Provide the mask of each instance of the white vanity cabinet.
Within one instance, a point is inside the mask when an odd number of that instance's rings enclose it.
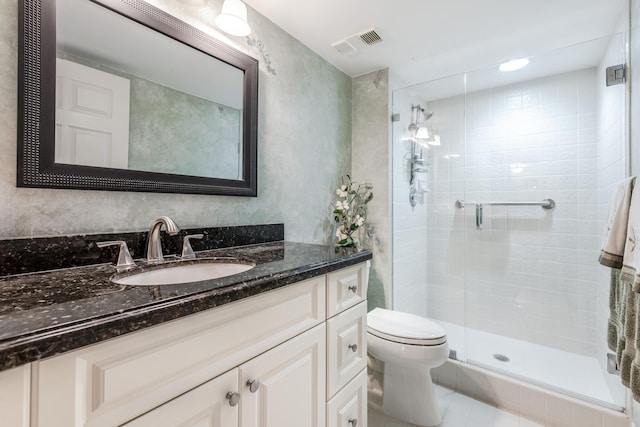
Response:
[[[325,401],[324,397],[325,383],[325,325],[318,326],[278,346],[234,369],[166,403],[126,424],[127,427],[173,426],[187,427],[290,426],[325,427]]]
[[[238,410],[238,405],[235,399],[239,399],[239,394],[229,391],[237,388],[238,380],[238,369],[236,368],[172,400],[124,425],[128,427],[138,427],[161,426],[167,425],[187,427],[231,427],[238,426],[239,417]]]
[[[240,409],[242,427],[277,427],[293,426],[325,427],[325,353],[326,349],[325,342],[326,329],[324,325],[320,325],[248,362],[240,366],[240,382],[243,387]],[[251,386],[256,380],[260,384],[252,390]]]
[[[369,270],[368,262],[327,274],[327,351],[327,427],[353,427],[367,425],[367,404],[366,399],[367,381],[366,372],[367,360],[366,337],[366,321],[367,309],[366,296]]]
[[[31,427],[130,426],[292,427],[355,426],[350,420],[358,419],[357,425],[366,426],[366,347],[365,336],[367,263],[358,265],[290,285],[133,333],[34,363],[31,369]],[[336,417],[329,410],[347,414],[346,424],[327,424]],[[363,377],[365,393],[360,392]]]
[[[30,423],[29,419],[30,403],[30,363],[19,367],[0,372],[0,425],[20,427],[29,427]]]

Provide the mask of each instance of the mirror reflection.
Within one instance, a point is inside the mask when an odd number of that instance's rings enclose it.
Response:
[[[55,163],[238,180],[243,179],[243,91],[244,71],[87,0],[66,0],[57,2],[56,11]]]

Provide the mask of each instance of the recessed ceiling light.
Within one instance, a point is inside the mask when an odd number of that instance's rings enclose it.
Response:
[[[508,72],[517,70],[523,68],[529,64],[529,60],[526,58],[518,58],[503,62],[499,67],[499,70],[503,72]]]

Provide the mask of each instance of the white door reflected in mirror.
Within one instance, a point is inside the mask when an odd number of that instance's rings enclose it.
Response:
[[[130,83],[127,79],[70,61],[57,58],[56,87],[56,143],[55,158],[58,163],[127,169],[128,165],[129,137],[129,103]]]

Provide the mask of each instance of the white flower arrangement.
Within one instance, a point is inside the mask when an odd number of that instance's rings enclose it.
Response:
[[[367,212],[366,205],[372,200],[373,196],[372,190],[373,186],[370,182],[356,183],[352,181],[350,175],[345,175],[342,179],[342,185],[335,192],[339,199],[334,203],[333,208],[334,220],[337,225],[335,235],[338,240],[335,247],[359,247],[360,243],[357,236],[364,225],[366,221]]]

